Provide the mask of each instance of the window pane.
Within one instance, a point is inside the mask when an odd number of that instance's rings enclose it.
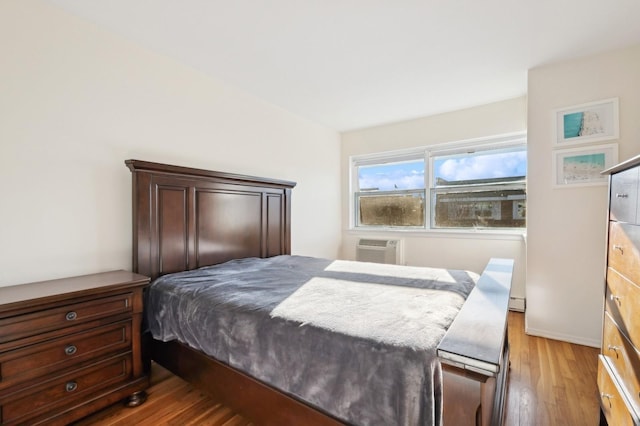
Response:
[[[449,192],[438,190],[432,190],[432,197],[434,208],[434,216],[431,226],[441,228],[467,228],[471,227],[488,228],[524,228],[526,224],[526,196],[524,188],[504,189],[494,189],[490,187],[483,190]]]
[[[365,155],[351,158],[353,185],[351,195],[354,201],[352,215],[354,227],[362,227],[453,228],[509,228],[524,229],[526,225],[526,185],[527,163],[526,138],[522,135],[482,139],[475,147],[467,142],[463,143],[442,144],[429,148]]]
[[[369,195],[358,195],[359,218],[358,216],[358,226],[425,226],[425,195],[423,191],[419,193],[401,194]]]
[[[424,159],[408,161],[364,166],[358,166],[358,182],[360,191],[385,191],[402,190],[421,189],[425,188],[425,181],[424,174],[425,172]]]
[[[435,157],[433,164],[434,168],[434,182],[436,187],[445,186],[485,183],[488,179],[494,183],[501,180],[518,180],[514,178],[524,179],[527,171],[526,152],[525,147],[514,148],[466,153]]]

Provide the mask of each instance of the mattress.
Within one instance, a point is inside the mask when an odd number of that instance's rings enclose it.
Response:
[[[154,338],[163,341],[177,340],[340,419],[347,423],[367,425],[417,425],[441,423],[442,373],[436,354],[436,347],[477,281],[479,275],[466,271],[331,260],[300,256],[278,256],[264,259],[252,258],[234,260],[223,264],[162,276],[151,284],[145,305],[147,325]]]

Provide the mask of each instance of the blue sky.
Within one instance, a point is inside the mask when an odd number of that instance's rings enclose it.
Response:
[[[484,154],[467,154],[442,158],[434,161],[435,176],[451,181],[496,178],[526,175],[526,150],[518,151]],[[379,190],[408,189],[420,189],[425,187],[425,169],[423,161],[413,161],[373,166],[359,166],[359,181],[360,189],[375,188]]]
[[[380,190],[407,189],[413,189],[424,188],[424,174],[425,172],[424,161],[407,162],[388,164],[377,166],[365,166],[359,167],[359,183],[360,189],[369,189],[376,188]]]

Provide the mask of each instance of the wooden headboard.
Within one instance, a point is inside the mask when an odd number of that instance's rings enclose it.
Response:
[[[133,189],[133,271],[154,278],[161,275],[224,262],[231,259],[251,257],[267,257],[291,253],[290,227],[291,223],[291,190],[297,183],[292,182],[210,171],[136,160],[124,161],[132,173]]]

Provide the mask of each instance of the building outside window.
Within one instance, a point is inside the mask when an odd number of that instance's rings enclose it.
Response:
[[[352,157],[352,167],[353,223],[355,228],[398,229],[524,229],[526,225],[526,140],[523,134],[466,142],[439,145],[411,150]]]

